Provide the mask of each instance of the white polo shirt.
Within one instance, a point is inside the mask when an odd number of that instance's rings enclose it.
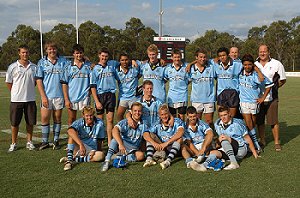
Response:
[[[286,78],[285,70],[284,67],[281,62],[275,59],[271,58],[270,61],[265,64],[265,66],[261,66],[263,65],[258,61],[255,62],[255,64],[268,79],[272,82],[273,82],[273,78],[276,72],[277,73],[278,73],[280,77],[279,80],[285,80]],[[265,100],[266,101],[271,101],[273,100],[272,95],[272,89],[267,96]]]
[[[6,83],[12,83],[11,96],[11,102],[26,102],[35,101],[35,74],[37,69],[36,65],[30,62],[29,61],[29,65],[26,68],[17,61],[16,61],[9,66],[6,74]]]

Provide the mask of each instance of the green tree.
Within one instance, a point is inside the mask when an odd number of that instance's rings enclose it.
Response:
[[[2,46],[2,52],[0,55],[1,69],[2,69],[6,70],[8,65],[17,60],[18,58],[18,54],[17,50],[19,45],[23,44],[27,44],[29,46],[30,52],[30,60],[35,63],[39,60],[40,56],[40,45],[39,41],[40,37],[39,32],[38,30],[34,30],[31,26],[22,25],[18,25],[16,28],[7,39],[7,40]]]

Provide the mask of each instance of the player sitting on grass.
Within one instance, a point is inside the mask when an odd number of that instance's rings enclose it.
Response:
[[[94,116],[95,112],[94,108],[90,107],[91,106],[87,106],[83,108],[82,113],[83,117],[73,122],[71,126],[69,127],[68,132],[69,137],[77,144],[68,145],[67,156],[60,159],[60,162],[65,162],[64,170],[66,171],[72,169],[73,162],[96,162],[104,160],[104,154],[102,151],[102,146],[104,138],[105,138],[104,125],[102,120]]]
[[[229,107],[220,107],[218,110],[219,115],[219,119],[215,123],[215,129],[219,136],[219,140],[221,145],[221,149],[210,151],[210,154],[203,164],[201,164],[201,171],[205,171],[209,168],[214,168],[219,165],[215,162],[223,163],[216,158],[220,159],[229,160],[230,164],[223,169],[230,170],[239,168],[239,164],[238,164],[237,160],[242,160],[247,153],[247,149],[248,145],[254,156],[256,159],[258,156],[253,143],[249,135],[248,136],[248,131],[243,121],[239,119],[233,118],[231,116]]]
[[[187,108],[187,121],[185,127],[184,139],[184,144],[182,144],[182,155],[183,157],[186,161],[187,167],[199,171],[199,163],[203,160],[204,160],[205,155],[211,145],[213,137],[213,132],[209,125],[197,117],[197,111],[195,107],[191,106]],[[193,156],[197,157],[195,161],[193,160],[192,156]]]
[[[128,123],[127,119],[122,120],[113,128],[112,133],[113,138],[110,143],[108,151],[101,169],[103,172],[108,170],[110,165],[111,157],[112,159],[113,154],[119,152],[124,155],[127,155],[127,161],[142,161],[144,158],[144,153],[140,149],[141,143],[143,138],[143,134],[147,129],[147,125],[141,121],[142,111],[143,107],[141,103],[134,102],[131,107],[132,119],[136,122],[137,126],[136,128],[131,128]]]
[[[183,122],[178,118],[174,118],[174,124],[172,127],[169,125],[169,121],[172,115],[170,113],[167,104],[162,104],[159,110],[160,121],[155,124],[149,131],[144,133],[144,138],[147,142],[147,147],[146,154],[147,158],[143,166],[144,167],[155,165],[157,163],[153,159],[153,155],[155,150],[157,151],[161,151],[165,150],[169,151],[167,159],[160,163],[161,168],[164,169],[168,168],[171,164],[171,162],[175,157],[178,152],[179,152],[184,132]]]

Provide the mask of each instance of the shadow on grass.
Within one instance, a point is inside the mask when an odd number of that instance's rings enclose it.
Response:
[[[280,130],[279,132],[281,145],[284,145],[288,143],[294,139],[298,136],[300,135],[299,131],[300,129],[300,125],[296,125],[288,126],[286,122],[280,122],[279,124]],[[271,127],[266,125],[265,134],[266,132],[266,139],[267,145],[272,142],[274,141],[272,132]]]

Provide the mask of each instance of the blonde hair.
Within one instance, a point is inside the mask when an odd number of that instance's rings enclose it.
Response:
[[[131,107],[131,111],[135,105],[136,106],[137,106],[141,108],[142,109],[143,109],[143,105],[142,104],[138,102],[134,102]]]
[[[154,53],[158,54],[158,48],[155,44],[151,44],[147,49],[147,52],[156,52]]]
[[[95,109],[91,106],[85,106],[82,111],[83,116],[85,114],[90,114],[94,115],[95,113]]]
[[[57,44],[55,42],[51,41],[47,41],[45,44],[44,48],[46,51],[48,47],[52,47],[57,49]]]
[[[170,115],[170,112],[167,104],[162,104],[159,108],[159,114],[161,111],[165,111],[169,113]]]

